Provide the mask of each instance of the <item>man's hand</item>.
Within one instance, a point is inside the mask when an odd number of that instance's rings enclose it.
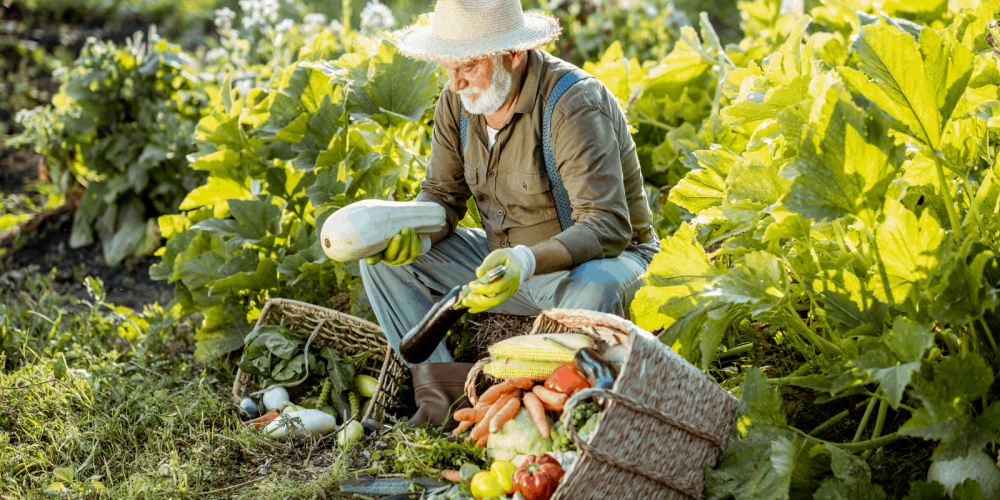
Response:
[[[366,258],[366,262],[370,265],[374,265],[380,262],[390,265],[405,265],[413,262],[422,254],[424,247],[424,243],[422,237],[418,236],[413,227],[406,227],[401,230],[399,234],[394,235],[390,241],[388,247],[382,252]]]
[[[485,283],[478,279],[468,284],[470,291],[461,302],[463,306],[468,307],[470,313],[479,313],[495,307],[516,293],[521,283],[528,280],[534,273],[535,265],[534,253],[527,247],[522,245],[511,249],[502,249],[491,252],[476,270],[477,277],[481,278],[490,270],[501,265],[506,265],[507,269],[498,281],[491,283]]]

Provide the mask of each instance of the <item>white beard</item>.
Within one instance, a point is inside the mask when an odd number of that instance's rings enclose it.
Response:
[[[493,72],[489,88],[481,89],[469,85],[464,89],[455,92],[460,95],[462,104],[469,113],[479,115],[489,115],[495,113],[506,101],[512,86],[512,73],[504,67],[501,56],[493,58]],[[476,94],[477,98],[471,99]]]

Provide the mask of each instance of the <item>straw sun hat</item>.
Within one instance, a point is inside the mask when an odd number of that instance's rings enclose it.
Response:
[[[520,0],[438,0],[429,26],[414,25],[394,33],[395,43],[399,51],[406,56],[421,59],[444,59],[465,61],[507,52],[533,49],[556,40],[561,30],[558,20],[545,14],[532,12],[525,14],[522,10]]]

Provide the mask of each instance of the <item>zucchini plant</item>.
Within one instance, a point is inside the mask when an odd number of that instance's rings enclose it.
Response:
[[[151,269],[151,277],[175,283],[174,315],[183,316],[198,312],[205,316],[197,337],[197,358],[205,360],[239,348],[268,297],[292,298],[322,305],[336,293],[348,290],[357,272],[356,263],[342,264],[329,260],[320,248],[319,229],[333,211],[360,199],[411,199],[423,174],[429,147],[431,107],[442,83],[436,64],[404,58],[385,40],[358,52],[348,52],[333,60],[319,56],[342,46],[319,46],[301,54],[293,65],[276,68],[267,84],[240,93],[226,78],[214,108],[198,124],[195,133],[198,151],[191,155],[193,169],[209,174],[205,183],[188,193],[180,204],[181,214],[160,216],[160,227],[168,241],[159,253],[163,260]],[[334,38],[324,37],[317,40],[334,43]]]

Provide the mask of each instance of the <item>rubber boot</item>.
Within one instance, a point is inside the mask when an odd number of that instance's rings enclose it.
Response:
[[[464,391],[464,386],[467,376],[473,365],[472,363],[426,363],[411,366],[413,380],[415,402],[419,409],[405,425],[412,426],[417,426],[429,423],[435,426],[444,426],[445,431],[452,429],[458,424],[452,419],[446,419],[453,412],[469,405]],[[454,403],[461,400],[458,404]]]

